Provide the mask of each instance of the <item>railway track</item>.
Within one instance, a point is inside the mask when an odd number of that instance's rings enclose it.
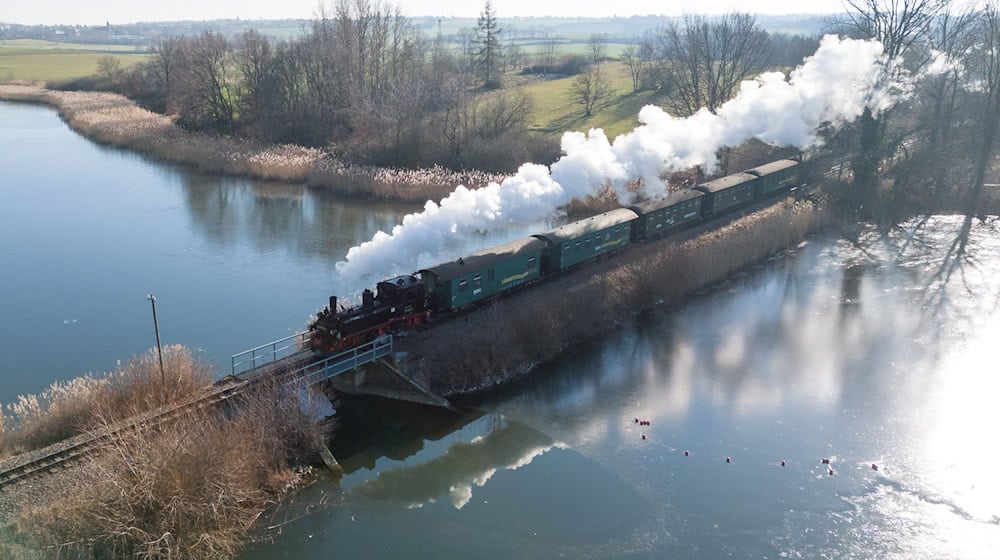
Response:
[[[0,469],[0,491],[20,482],[81,460],[106,447],[116,437],[135,430],[150,429],[170,423],[193,412],[217,406],[268,380],[283,384],[291,383],[293,377],[307,371],[299,367],[311,360],[312,353],[301,352],[264,367],[265,371],[256,372],[247,378],[231,376],[222,380],[206,393],[141,414],[118,423],[102,432],[94,432],[80,435],[27,454],[29,458]]]

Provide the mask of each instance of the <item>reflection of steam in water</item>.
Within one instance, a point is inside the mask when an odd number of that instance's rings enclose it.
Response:
[[[459,510],[471,500],[473,484],[482,487],[498,470],[505,469],[513,470],[531,463],[534,458],[559,445],[547,436],[523,424],[511,422],[483,436],[477,437],[469,442],[456,442],[441,456],[422,464],[383,472],[376,478],[365,483],[355,489],[358,494],[372,498],[397,502],[416,507],[433,502],[440,496],[448,494],[454,506]]]

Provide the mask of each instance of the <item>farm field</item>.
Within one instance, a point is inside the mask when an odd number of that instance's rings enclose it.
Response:
[[[95,74],[98,68],[98,61],[103,57],[112,56],[121,60],[123,66],[127,67],[142,61],[148,55],[132,46],[122,45],[95,45],[64,43],[36,40],[10,40],[0,42],[0,81],[54,81],[75,79]]]
[[[573,98],[571,89],[575,76],[536,81],[524,86],[524,91],[533,98],[534,106],[529,121],[530,128],[535,131],[558,136],[568,130],[586,130],[597,127],[603,128],[610,138],[633,129],[638,124],[637,115],[642,107],[648,104],[660,104],[663,97],[654,91],[633,92],[627,67],[621,62],[606,62],[601,65],[611,84],[611,93],[606,99],[598,103],[589,118],[585,116],[583,106]]]

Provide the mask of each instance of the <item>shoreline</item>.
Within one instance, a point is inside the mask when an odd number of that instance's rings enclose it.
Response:
[[[451,193],[458,184],[473,188],[500,181],[506,176],[476,171],[456,172],[441,167],[413,170],[357,165],[343,161],[323,150],[288,144],[270,144],[236,137],[187,131],[175,124],[172,118],[145,110],[123,95],[101,92],[57,91],[34,85],[0,84],[0,101],[42,104],[55,108],[60,116],[73,130],[92,141],[137,152],[165,162],[186,165],[206,172],[296,183],[342,195],[408,202],[439,200]]]

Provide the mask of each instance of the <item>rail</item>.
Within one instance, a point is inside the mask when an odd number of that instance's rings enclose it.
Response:
[[[246,372],[289,356],[305,347],[309,341],[309,331],[302,331],[289,336],[236,354],[231,357],[231,371],[233,375]]]

